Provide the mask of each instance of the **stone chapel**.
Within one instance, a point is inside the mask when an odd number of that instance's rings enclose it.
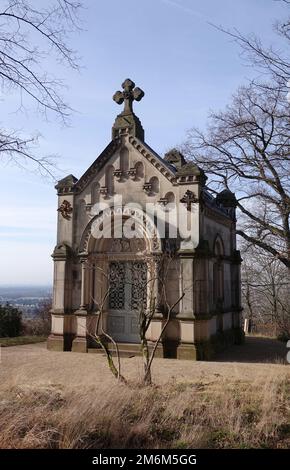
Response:
[[[127,78],[122,85],[123,91],[117,91],[112,98],[118,104],[124,104],[124,109],[116,118],[112,128],[112,140],[88,169],[79,179],[70,174],[56,184],[58,199],[57,243],[53,252],[54,274],[52,317],[52,330],[48,340],[48,348],[53,350],[83,352],[99,352],[94,337],[98,316],[102,315],[99,334],[105,333],[115,340],[124,353],[138,354],[140,341],[139,330],[140,309],[151,309],[154,314],[146,334],[149,344],[157,340],[170,310],[170,320],[162,335],[157,352],[161,357],[196,359],[210,359],[216,351],[230,344],[242,342],[241,317],[240,272],[241,257],[236,247],[236,200],[234,194],[225,189],[214,197],[206,188],[207,178],[202,169],[192,162],[186,160],[179,150],[173,149],[161,157],[145,142],[144,130],[133,110],[133,102],[141,100],[145,93]]]

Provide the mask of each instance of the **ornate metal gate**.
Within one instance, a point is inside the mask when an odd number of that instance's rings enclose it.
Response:
[[[108,306],[109,310],[108,315],[108,332],[116,341],[129,342],[135,343],[140,341],[138,329],[139,317],[139,313],[143,302],[143,307],[146,308],[147,292],[147,267],[145,262],[133,261],[114,261],[109,263],[109,293]]]

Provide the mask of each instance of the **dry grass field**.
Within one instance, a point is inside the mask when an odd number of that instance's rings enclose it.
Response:
[[[237,362],[227,362],[222,355],[216,362],[198,362],[156,359],[153,368],[154,386],[143,388],[139,384],[142,376],[142,363],[139,357],[122,359],[122,372],[128,379],[128,385],[118,384],[108,371],[104,357],[93,354],[63,353],[46,351],[44,343],[3,348],[0,367],[0,448],[230,448],[281,448],[290,447],[290,367],[276,360],[272,363],[242,362],[237,349]]]

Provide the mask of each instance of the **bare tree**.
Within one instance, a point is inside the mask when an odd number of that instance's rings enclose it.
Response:
[[[287,269],[279,260],[275,259],[265,251],[244,244],[243,249],[243,256],[244,262],[242,268],[242,293],[244,300],[244,312],[247,318],[252,320],[252,323],[259,328],[266,326],[272,334],[290,337],[290,304],[289,300],[290,276]]]
[[[90,330],[86,332],[97,344],[104,352],[107,360],[108,366],[114,377],[121,382],[125,383],[126,381],[125,377],[121,374],[121,363],[118,343],[114,339],[111,335],[109,335],[104,327],[104,313],[105,307],[110,291],[110,286],[107,274],[103,269],[99,267],[94,268],[99,271],[101,275],[101,283],[103,284],[103,278],[107,279],[106,280],[107,287],[103,295],[101,293],[98,298],[99,299],[93,298],[91,299],[97,308],[97,313],[96,311],[97,319],[93,334]],[[112,352],[108,346],[108,341],[113,344],[117,359],[117,366],[115,363]],[[87,262],[87,267],[92,270],[92,266]],[[99,288],[99,293],[101,290]]]
[[[51,0],[40,5],[29,0],[7,0],[0,3],[0,78],[1,88],[4,96],[12,92],[19,94],[19,109],[25,108],[29,104],[34,103],[37,111],[41,113],[46,119],[50,114],[55,118],[59,118],[64,124],[68,120],[71,110],[67,103],[63,99],[61,93],[64,84],[48,70],[47,58],[54,58],[56,62],[61,62],[74,69],[78,69],[78,58],[75,52],[69,45],[69,37],[72,31],[80,28],[78,13],[81,7],[81,2],[73,0]],[[41,170],[51,173],[51,161],[35,152],[38,136],[30,137],[23,135],[19,131],[5,128],[5,123],[0,124],[0,157],[2,161],[11,161],[21,165],[28,161],[34,164]]]
[[[247,62],[269,80],[267,84],[259,82],[259,78],[253,81],[259,86],[266,89],[277,89],[284,92],[289,91],[290,69],[289,47],[290,45],[290,19],[289,10],[290,0],[277,0],[286,5],[287,11],[285,20],[281,21],[275,21],[273,27],[278,36],[284,40],[285,50],[276,48],[271,45],[264,44],[258,36],[254,34],[249,35],[245,35],[237,29],[226,29],[220,26],[214,25],[217,29],[230,36],[240,47],[242,52],[242,56],[246,58]]]
[[[167,297],[166,286],[166,280],[168,277],[168,270],[173,259],[171,256],[163,256],[159,263],[162,264],[162,274],[158,273],[156,275],[152,260],[148,260],[147,264],[151,274],[148,282],[145,283],[142,290],[146,293],[149,291],[149,303],[148,308],[144,308],[144,302],[141,302],[139,314],[139,332],[141,343],[141,350],[143,358],[144,370],[144,374],[143,381],[145,385],[152,385],[152,380],[151,369],[158,345],[159,345],[171,319],[174,309],[182,300],[185,294],[185,291],[176,299],[174,303],[170,303]],[[155,295],[157,288],[162,299],[163,307],[165,312],[160,333],[157,339],[149,346],[148,341],[146,336],[151,323],[156,313],[156,297]]]
[[[290,62],[289,57],[290,19],[289,15],[284,21],[276,22],[274,28],[287,45],[284,51],[274,49],[271,45],[267,46],[254,34],[247,36],[238,31],[215,26],[237,42],[251,67],[259,72],[259,76],[237,90],[228,106],[221,112],[211,112],[205,133],[196,128],[191,130],[184,148],[185,153],[206,170],[209,177],[208,189],[216,194],[224,188],[236,193],[238,204],[238,217],[237,234],[243,238],[243,290],[244,304],[248,318],[274,322],[281,331],[289,325],[289,304],[288,300],[290,267],[290,232],[289,225],[290,203],[290,129],[289,106]],[[290,0],[281,0],[288,8]]]
[[[167,297],[166,286],[166,281],[170,263],[175,259],[164,255],[160,261],[163,265],[162,273],[155,273],[154,263],[149,256],[146,260],[147,267],[149,274],[148,279],[139,286],[140,309],[135,313],[138,317],[140,342],[140,347],[143,360],[144,368],[143,385],[152,385],[151,369],[157,348],[161,341],[171,319],[175,308],[181,301],[186,293],[184,291],[174,302],[170,302]],[[103,279],[105,278],[107,287],[102,295],[102,288],[98,288],[98,298],[91,298],[97,309],[97,319],[93,334],[88,328],[86,333],[91,337],[104,352],[106,357],[109,368],[116,379],[126,383],[125,377],[121,373],[121,364],[119,346],[112,336],[108,334],[107,330],[104,325],[104,316],[107,300],[110,293],[110,285],[108,276],[104,269],[100,267],[94,267],[101,275],[100,284],[104,285]],[[162,298],[165,314],[162,320],[162,327],[159,335],[157,339],[149,344],[147,337],[147,333],[156,312],[156,283],[158,284],[159,294]],[[117,359],[117,364],[114,363],[113,352],[109,347],[109,343],[112,343]],[[130,280],[126,279],[126,285],[133,286]],[[87,268],[92,269],[91,263],[87,263]]]
[[[261,88],[252,83],[248,86],[241,87],[234,96],[230,105],[226,107],[225,111],[211,113],[207,132],[203,132],[197,129],[190,131],[188,140],[184,147],[184,152],[192,159],[203,167],[210,177],[209,188],[216,192],[223,188],[236,192],[239,212],[237,234],[241,236],[247,241],[264,250],[280,261],[290,270],[290,229],[289,225],[290,205],[290,131],[289,106],[282,91]]]

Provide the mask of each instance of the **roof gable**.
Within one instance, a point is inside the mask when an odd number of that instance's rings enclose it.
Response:
[[[73,189],[77,192],[82,191],[93,179],[98,173],[109,161],[116,151],[124,145],[124,142],[122,138],[117,138],[112,140],[94,162],[75,184]],[[152,165],[164,176],[171,182],[175,182],[175,177],[176,169],[171,165],[165,161],[149,146],[144,142],[140,141],[136,136],[129,136],[129,142],[140,155],[148,161]]]

